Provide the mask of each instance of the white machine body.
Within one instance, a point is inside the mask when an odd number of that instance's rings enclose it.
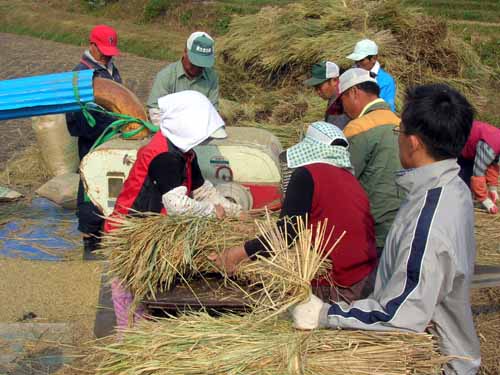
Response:
[[[241,204],[244,209],[260,208],[280,199],[281,193],[280,188],[281,178],[279,158],[282,148],[278,139],[271,133],[262,129],[243,127],[225,127],[229,137],[225,139],[212,139],[208,142],[195,148],[200,168],[205,179],[211,181],[222,194],[233,201]],[[140,140],[127,140],[116,138],[100,146],[85,157],[82,161],[80,168],[82,178],[87,194],[92,202],[107,216],[112,213],[116,200],[137,156],[138,149],[148,143],[150,139]]]

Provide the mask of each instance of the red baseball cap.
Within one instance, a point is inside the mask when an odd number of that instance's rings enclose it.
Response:
[[[118,40],[116,31],[112,27],[105,25],[96,25],[91,31],[89,38],[90,42],[96,44],[99,50],[103,55],[108,56],[114,56],[119,55],[120,51],[117,47]]]

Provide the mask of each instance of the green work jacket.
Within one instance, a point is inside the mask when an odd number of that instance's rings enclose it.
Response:
[[[387,103],[379,99],[367,105],[359,117],[350,121],[344,128],[344,132],[350,143],[351,162],[354,168],[355,175],[367,193],[370,201],[371,211],[375,221],[375,227],[377,247],[384,247],[385,239],[400,206],[402,194],[398,189],[395,182],[396,172],[402,169],[399,157],[398,137],[393,133],[393,128],[400,123],[400,119],[391,110]]]

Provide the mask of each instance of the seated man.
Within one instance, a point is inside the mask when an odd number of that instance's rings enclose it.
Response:
[[[400,206],[402,194],[398,189],[394,181],[394,175],[401,167],[398,156],[398,150],[397,139],[391,130],[401,121],[389,108],[388,104],[379,97],[380,90],[378,84],[368,71],[358,68],[351,68],[342,74],[339,79],[340,97],[346,114],[352,119],[343,130],[350,143],[350,153],[355,175],[368,195],[375,224],[378,254],[382,251],[385,239]]]
[[[166,95],[187,90],[192,90],[200,92],[207,97],[217,110],[218,106],[219,96],[219,87],[218,76],[213,67],[215,60],[214,45],[214,41],[211,36],[204,32],[198,31],[191,34],[187,41],[182,58],[178,61],[167,66],[156,75],[147,103],[150,119],[155,125],[159,126],[160,122],[160,112],[158,104],[158,99]]]
[[[500,144],[500,129],[484,122],[474,121],[471,133],[466,143],[458,160],[461,170],[460,175],[471,189],[475,197],[490,214],[494,214],[498,213],[497,200],[498,202],[498,192],[497,192],[499,172]]]
[[[331,254],[332,268],[330,279],[332,284],[324,280],[317,280],[317,290],[325,301],[354,300],[367,296],[372,290],[377,261],[373,221],[370,211],[368,197],[352,173],[347,147],[348,143],[341,131],[336,127],[326,122],[314,122],[308,129],[303,141],[287,150],[287,163],[290,168],[295,168],[287,188],[279,220],[277,225],[283,228],[285,224],[284,216],[290,218],[299,217],[306,218],[313,227],[327,219],[326,233],[332,234],[325,248],[329,249],[345,230],[346,234]],[[261,236],[240,246],[226,250],[219,256],[212,254],[211,259],[216,261],[219,267],[224,268],[230,273],[234,272],[238,264],[245,259],[255,259],[255,254],[265,255],[265,238]],[[291,237],[290,244],[296,236],[296,231],[293,224],[289,222],[287,230]]]
[[[393,77],[382,68],[378,60],[378,46],[373,40],[365,39],[356,43],[353,53],[346,57],[354,61],[355,61],[355,67],[361,68],[371,73],[375,77],[380,89],[380,97],[389,104],[391,110],[395,111],[396,86]]]
[[[326,304],[313,295],[307,302],[297,305],[292,311],[295,327],[301,329],[312,329],[320,327],[372,330],[396,330],[422,332],[428,329],[438,338],[441,354],[456,357],[444,366],[444,374],[475,374],[480,366],[479,342],[474,327],[470,302],[470,286],[474,268],[475,250],[473,205],[468,188],[458,175],[459,169],[456,161],[469,135],[473,118],[473,109],[464,97],[444,83],[417,87],[408,91],[400,128],[394,128],[398,135],[400,161],[405,169],[397,177],[397,184],[408,193],[388,235],[385,247],[378,268],[374,291],[369,297],[349,304],[344,303]]]
[[[339,81],[340,69],[335,63],[328,61],[324,61],[313,65],[311,73],[312,77],[303,82],[307,86],[314,87],[318,95],[323,99],[328,101],[324,121],[336,125],[339,129],[343,130],[346,125],[351,119],[344,113],[341,101],[339,99]]]

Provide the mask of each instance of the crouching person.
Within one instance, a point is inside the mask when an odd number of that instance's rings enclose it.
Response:
[[[112,231],[117,225],[113,218],[122,215],[132,215],[142,212],[153,212],[174,215],[184,214],[196,216],[209,216],[221,218],[226,214],[233,216],[240,214],[241,207],[229,201],[219,194],[210,182],[204,180],[193,148],[211,138],[225,138],[224,122],[208,99],[203,94],[193,91],[184,91],[159,98],[159,105],[161,112],[161,120],[160,131],[154,135],[150,142],[138,151],[137,158],[129,174],[117,199],[113,214],[105,221],[105,232]],[[112,296],[118,328],[122,328],[128,325],[129,310],[132,299],[130,292],[123,288],[115,279],[112,283]],[[135,320],[141,316],[141,310],[135,312]]]
[[[498,185],[499,169],[500,147],[500,130],[492,125],[482,122],[474,121],[471,133],[466,143],[458,160],[461,170],[460,175],[471,189],[475,199],[480,202],[483,208],[487,210],[490,214],[498,214],[498,208],[497,204],[498,198]]]
[[[374,226],[374,221],[370,213],[370,207],[367,195],[353,174],[350,162],[347,140],[337,126],[324,122],[316,122],[309,126],[304,139],[299,143],[286,151],[288,168],[295,168],[287,188],[279,220],[277,225],[282,228],[286,225],[292,241],[296,236],[296,230],[293,222],[293,218],[299,217],[307,219],[313,230],[318,223],[327,220],[326,233],[332,234],[325,248],[330,249],[341,234],[346,230],[346,234],[335,249],[329,254],[332,261],[332,271],[328,280],[317,280],[316,289],[325,301],[350,301],[365,297],[372,291],[377,261]],[[225,250],[220,256],[212,254],[210,258],[229,273],[233,273],[240,262],[248,258],[255,259],[257,254],[266,255],[265,237],[261,237],[248,241],[240,246]],[[285,217],[292,218],[292,222],[286,221]]]
[[[407,195],[389,232],[378,268],[374,290],[370,297],[350,303],[325,304],[314,295],[306,302],[292,309],[295,327],[301,329],[312,329],[320,327],[373,330],[397,330],[423,332],[427,328],[438,337],[442,354],[458,357],[445,364],[444,374],[475,374],[480,366],[479,342],[474,328],[470,303],[470,285],[474,267],[475,251],[473,205],[467,186],[458,175],[459,169],[456,160],[470,133],[473,117],[473,109],[464,97],[447,85],[438,84],[417,87],[408,91],[400,127],[394,129],[398,134],[400,161],[405,169],[396,178],[398,186],[406,191]]]

